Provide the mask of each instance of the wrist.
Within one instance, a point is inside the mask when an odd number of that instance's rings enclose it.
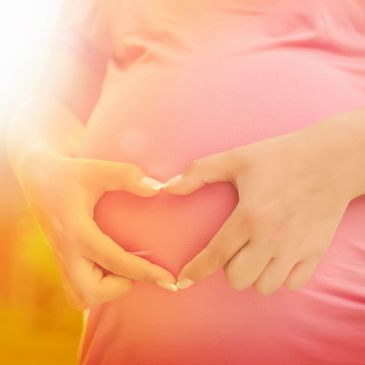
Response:
[[[46,174],[49,170],[49,166],[53,166],[54,162],[64,157],[56,151],[40,143],[33,142],[28,144],[23,148],[16,151],[16,153],[12,153],[8,151],[8,159],[14,174],[18,178],[19,182],[31,176],[35,177],[37,175],[42,174]]]
[[[340,113],[330,117],[319,123],[313,125],[308,131],[315,131],[314,135],[316,136],[322,149],[324,148],[325,154],[336,179],[342,180],[344,189],[347,189],[350,200],[365,194],[365,108],[348,112]]]

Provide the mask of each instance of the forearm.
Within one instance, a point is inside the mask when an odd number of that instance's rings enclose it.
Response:
[[[30,162],[29,158],[38,151],[42,150],[46,150],[52,153],[68,156],[76,156],[85,128],[81,121],[77,118],[67,106],[62,103],[55,100],[47,99],[30,99],[20,106],[14,114],[9,122],[6,139],[8,159],[16,173],[23,164]]]

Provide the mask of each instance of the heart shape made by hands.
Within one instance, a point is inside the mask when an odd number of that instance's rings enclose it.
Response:
[[[124,191],[110,192],[105,193],[97,203],[94,212],[94,218],[101,230],[126,250],[144,257],[153,263],[164,267],[177,277],[182,267],[204,248],[230,215],[238,201],[238,194],[234,187],[229,182],[221,182],[204,186],[190,195],[183,196],[171,194],[162,189],[157,196],[149,198],[140,197]]]

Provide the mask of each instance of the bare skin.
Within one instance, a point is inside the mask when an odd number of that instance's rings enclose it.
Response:
[[[9,161],[20,184],[32,212],[39,223],[52,248],[64,279],[63,283],[71,305],[82,310],[127,294],[133,287],[133,280],[139,280],[153,285],[157,284],[168,290],[176,291],[175,278],[169,271],[137,255],[126,251],[100,230],[93,218],[94,207],[99,199],[106,191],[123,190],[147,199],[157,194],[162,184],[147,175],[137,166],[126,163],[73,157],[77,152],[85,128],[78,122],[77,118],[59,103],[35,100],[28,103],[15,114],[8,132],[7,149]]]
[[[7,135],[7,147],[8,159],[34,215],[44,232],[52,248],[64,281],[65,288],[70,304],[78,309],[84,309],[128,294],[133,286],[133,279],[160,286],[164,289],[176,291],[176,278],[167,270],[135,254],[127,252],[99,229],[93,219],[93,208],[97,201],[105,191],[116,190],[124,190],[148,199],[158,193],[161,183],[147,176],[137,165],[92,159],[77,158],[79,146],[84,134],[87,120],[95,100],[95,94],[91,98],[89,90],[101,86],[102,76],[68,53],[61,50],[50,58],[48,68],[49,74],[44,76],[45,82],[40,85],[42,95],[20,106],[10,122]],[[79,111],[81,105],[90,105],[89,113]]]
[[[197,282],[223,266],[229,286],[241,290],[253,284],[262,295],[272,293],[283,284],[292,289],[299,289],[309,280],[328,246],[349,201],[365,192],[365,153],[364,109],[329,118],[330,123],[324,122],[298,132],[215,154],[195,161],[185,171],[181,180],[164,188],[174,194],[189,194],[206,184],[218,181],[230,181],[239,191],[239,203],[233,213],[204,250],[184,266],[177,279],[189,278]],[[71,304],[82,309],[125,295],[132,289],[134,279],[151,283],[164,281],[166,289],[176,291],[176,278],[167,270],[124,250],[98,229],[92,218],[92,208],[104,191],[122,189],[147,198],[156,195],[161,186],[143,183],[144,173],[138,166],[114,162],[75,158],[89,115],[97,98],[97,92],[86,100],[92,90],[99,89],[103,79],[103,72],[97,73],[67,52],[61,50],[50,59],[49,75],[45,74],[41,88],[53,101],[45,100],[33,109],[21,109],[12,121],[7,146],[9,160],[38,221],[48,237],[64,277]],[[85,112],[81,105],[89,105],[89,112]]]
[[[37,161],[31,164],[32,173],[24,167],[20,172],[19,178],[36,219],[40,224],[52,247],[64,278],[64,284],[72,302],[77,308],[84,309],[99,303],[116,298],[129,292],[133,287],[133,280],[154,284],[159,280],[174,283],[176,278],[165,269],[143,258],[126,251],[100,230],[93,218],[94,206],[105,191],[123,190],[142,197],[152,197],[158,193],[159,184],[154,185],[150,177],[144,182],[145,175],[141,169],[131,164],[89,159],[70,158],[39,151],[43,156],[35,157]]]
[[[230,181],[236,188],[239,195],[239,202],[229,218],[204,249],[182,268],[178,277],[178,287],[183,289],[223,268],[228,284],[236,290],[242,290],[253,285],[260,294],[267,295],[274,292],[283,285],[292,290],[300,289],[309,281],[331,241],[348,204],[352,199],[365,193],[365,129],[364,125],[365,113],[364,108],[356,111],[337,115],[297,132],[269,139],[205,157],[195,161],[181,174],[169,180],[164,188],[171,193],[182,195],[190,194],[206,184],[222,181]]]

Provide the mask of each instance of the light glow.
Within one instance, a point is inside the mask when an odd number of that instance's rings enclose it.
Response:
[[[14,94],[21,93],[23,88],[28,85],[42,62],[47,50],[47,45],[55,25],[60,10],[61,0],[10,0],[10,1],[0,1],[0,43],[1,47],[0,54],[0,106],[5,106],[14,96]]]

